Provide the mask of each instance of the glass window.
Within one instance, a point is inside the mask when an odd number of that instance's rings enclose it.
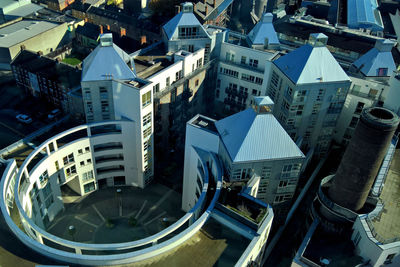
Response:
[[[149,105],[150,103],[151,105],[151,91],[148,92],[142,95],[142,107],[145,107]]]

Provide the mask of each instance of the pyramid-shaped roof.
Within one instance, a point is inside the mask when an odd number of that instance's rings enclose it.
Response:
[[[136,74],[130,69],[126,63],[129,59],[129,55],[124,52],[121,48],[112,43],[111,45],[107,45],[105,46],[101,44],[97,46],[95,50],[90,53],[89,56],[84,59],[82,69],[82,77],[81,81],[92,81],[110,79],[107,77],[111,77],[114,79],[132,79],[136,77]]]
[[[274,61],[274,63],[294,84],[304,84],[322,82],[350,81],[350,79],[328,49],[323,45],[314,45],[306,44],[301,47]],[[319,34],[314,36],[318,38]]]
[[[203,34],[207,35],[207,34],[202,25],[193,13],[193,7],[192,3],[186,3],[182,5],[183,11],[177,14],[162,27],[169,41],[170,40],[171,40],[173,36],[177,33],[179,25],[180,26],[188,26],[186,27],[195,26],[201,26],[199,27],[203,29]]]
[[[273,16],[270,12],[265,14],[264,13],[262,19],[258,22],[250,32],[248,35],[248,37],[250,41],[250,45],[262,45],[265,43],[265,39],[268,38],[268,44],[278,44],[280,43],[273,25],[272,20]]]
[[[218,121],[214,124],[228,152],[232,162],[238,162],[253,161],[284,158],[305,157],[301,151],[279,123],[272,114],[258,114],[252,109],[248,109]]]
[[[396,66],[391,51],[391,49],[395,43],[389,40],[378,40],[375,47],[370,50],[353,63],[354,66],[359,69],[364,75],[369,77],[380,76],[390,76],[392,72],[396,70]],[[378,70],[382,68],[387,68],[387,72],[386,75],[380,75]]]

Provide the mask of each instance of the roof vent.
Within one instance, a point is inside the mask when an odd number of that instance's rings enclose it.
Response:
[[[273,15],[270,13],[266,13],[264,14],[263,14],[262,18],[262,22],[265,23],[272,23],[273,19]]]
[[[322,47],[327,45],[328,38],[325,34],[321,33],[312,33],[314,34],[310,34],[309,41],[310,45],[312,45],[314,47]]]
[[[183,13],[193,13],[193,3],[190,2],[186,2],[182,4],[182,9]]]
[[[113,45],[113,40],[112,35],[111,33],[107,33],[105,34],[101,34],[100,37],[100,44],[102,47],[111,46]]]

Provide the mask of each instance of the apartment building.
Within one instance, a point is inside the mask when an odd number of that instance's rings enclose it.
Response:
[[[387,96],[391,90],[390,82],[394,82],[390,77],[396,69],[396,66],[391,51],[394,45],[394,42],[384,39],[376,41],[375,47],[370,50],[355,61],[351,66],[348,73],[352,83],[351,87],[346,98],[345,103],[339,117],[334,136],[335,142],[347,145],[352,136],[356,125],[357,125],[362,109],[375,106],[382,106],[387,101],[392,101]]]
[[[266,203],[270,203],[273,207],[275,216],[279,219],[284,218],[289,207],[295,191],[303,161],[305,156],[271,113],[271,102],[266,99],[256,99],[255,110],[250,108],[218,121],[202,115],[197,115],[187,123],[186,133],[183,200],[182,205],[183,210],[188,210],[192,208],[201,189],[201,184],[195,180],[197,169],[197,156],[208,151],[218,158],[223,167],[225,186],[231,190],[243,187],[246,193]]]
[[[130,154],[135,159],[131,161],[126,161],[130,166],[115,165],[112,161],[122,160],[123,158],[117,156],[109,159],[113,165],[107,167],[109,171],[96,174],[108,179],[113,179],[109,176],[115,171],[118,172],[122,170],[128,173],[124,176],[132,179],[128,184],[143,187],[151,181],[153,177],[153,133],[154,129],[153,122],[153,95],[151,82],[136,77],[134,64],[130,57],[126,53],[113,43],[112,38],[112,34],[103,34],[100,38],[100,44],[83,62],[81,83],[85,114],[87,123],[105,121],[130,121],[134,126],[133,140],[121,145],[126,153]],[[113,126],[115,131],[121,131],[117,126]]]
[[[69,108],[68,94],[72,91],[79,90],[80,88],[81,70],[80,69],[61,62],[59,59],[55,60],[43,55],[41,52],[34,52],[27,50],[21,50],[11,63],[11,69],[18,85],[25,89],[28,94],[46,99],[46,101],[60,108],[64,111],[74,113],[74,111]]]
[[[301,143],[302,150],[305,151],[314,148],[318,155],[326,152],[330,145],[339,115],[341,111],[346,98],[347,93],[351,83],[350,79],[326,47],[328,37],[323,34],[311,34],[309,43],[273,61],[270,78],[267,89],[267,93],[275,103],[274,114],[291,137]]]

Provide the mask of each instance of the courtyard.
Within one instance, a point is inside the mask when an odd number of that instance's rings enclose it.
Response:
[[[175,191],[160,184],[152,184],[144,189],[133,187],[118,187],[101,189],[81,198],[76,198],[76,202],[66,203],[75,197],[64,195],[63,197],[65,209],[57,215],[55,219],[49,224],[46,230],[50,233],[65,239],[79,242],[90,243],[115,243],[132,241],[144,238],[154,234],[164,229],[181,218],[185,214],[181,209],[181,195]]]

